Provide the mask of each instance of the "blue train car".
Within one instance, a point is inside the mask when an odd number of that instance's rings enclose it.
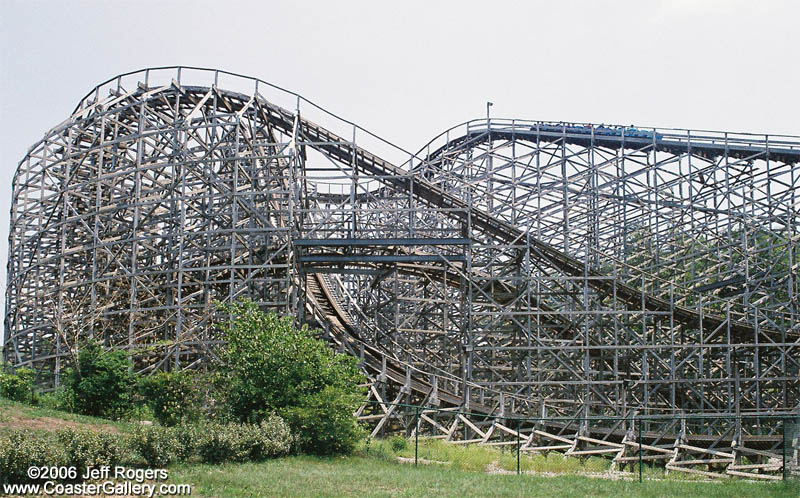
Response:
[[[608,127],[603,125],[597,126],[586,125],[582,126],[576,125],[563,125],[542,124],[531,127],[532,131],[546,132],[591,135],[594,128],[594,136],[603,136],[624,137],[629,138],[654,139],[654,132],[649,130],[632,127]],[[656,140],[661,140],[664,136],[659,133],[655,133]]]

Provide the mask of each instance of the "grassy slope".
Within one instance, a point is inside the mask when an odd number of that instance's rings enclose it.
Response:
[[[33,406],[0,398],[0,431],[6,430],[10,428],[23,428],[47,430],[56,430],[62,428],[73,427],[122,432],[130,431],[136,422],[114,421],[90,416],[80,415],[38,406]]]

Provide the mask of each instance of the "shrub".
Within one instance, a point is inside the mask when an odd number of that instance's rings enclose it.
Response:
[[[26,368],[18,368],[14,370],[3,368],[0,372],[0,396],[16,401],[27,403],[34,403],[36,399],[34,388],[34,374],[33,370]]]
[[[255,461],[287,455],[291,452],[294,445],[295,439],[285,421],[280,416],[272,415],[259,424],[209,424],[202,427],[202,432],[198,444],[198,452],[203,462],[210,463]]]
[[[156,419],[163,425],[171,426],[184,422],[191,422],[196,421],[199,415],[200,391],[195,384],[195,377],[191,372],[181,371],[161,372],[142,378],[139,383],[139,391],[145,401],[152,409]]]
[[[226,333],[227,344],[223,352],[228,378],[229,400],[232,410],[239,420],[254,422],[264,418],[268,410],[276,410],[286,407],[299,406],[304,397],[319,392],[326,386],[334,386],[351,393],[359,392],[357,385],[364,381],[357,368],[357,360],[351,356],[337,354],[322,341],[315,339],[307,326],[295,328],[290,317],[279,318],[275,313],[264,313],[251,301],[243,301],[235,304],[227,310],[234,317]]]
[[[130,437],[131,448],[139,454],[151,468],[161,468],[166,466],[178,459],[180,443],[176,436],[175,432],[166,427],[154,426],[144,426],[135,428]]]
[[[308,395],[297,406],[284,409],[282,413],[293,428],[297,431],[299,447],[303,452],[320,455],[328,455],[341,453],[350,454],[364,433],[353,414],[357,406],[359,397],[348,391],[337,387],[327,386],[321,392]]]
[[[125,414],[125,419],[130,421],[141,422],[145,421],[150,422],[157,420],[153,410],[149,404],[143,403],[137,395],[132,402],[132,406]]]
[[[229,424],[225,425],[217,424],[210,424],[204,427],[204,433],[201,438],[198,445],[198,452],[203,462],[213,464],[231,461],[238,462],[246,460],[248,453],[248,449],[242,443],[243,439],[241,433],[241,424]]]
[[[127,353],[121,350],[104,350],[101,344],[95,340],[90,339],[81,348],[78,354],[77,368],[68,373],[69,386],[73,392],[76,411],[89,415],[99,416],[118,419],[125,415],[133,406],[132,399],[136,384],[136,378],[132,371],[133,365]]]
[[[319,454],[327,454],[352,451],[361,433],[352,414],[357,400],[364,391],[357,386],[364,380],[358,369],[356,359],[346,355],[337,354],[322,341],[315,338],[307,327],[295,328],[290,317],[280,318],[275,313],[263,313],[253,301],[243,301],[226,308],[232,319],[225,333],[227,344],[221,354],[226,366],[221,371],[227,405],[233,418],[243,422],[259,422],[269,414],[277,412],[284,417],[294,431],[302,434],[299,441],[304,450]]]
[[[74,392],[67,386],[61,386],[55,390],[47,393],[38,394],[38,404],[43,407],[46,408],[71,412],[74,412]]]
[[[64,447],[66,456],[66,465],[74,466],[81,469],[91,466],[100,466],[104,465],[113,466],[121,462],[126,454],[128,449],[125,438],[117,434],[105,433],[82,429],[62,429],[57,432],[57,437]]]
[[[248,449],[248,456],[250,460],[257,461],[287,455],[292,451],[295,441],[295,439],[287,423],[280,416],[273,415],[268,418],[257,425],[247,425],[243,426],[243,439],[242,444]]]
[[[33,482],[27,475],[27,469],[32,466],[62,466],[65,462],[64,455],[54,443],[44,433],[27,430],[12,430],[0,436],[0,484]]]
[[[201,430],[197,425],[191,424],[182,424],[172,428],[173,433],[178,442],[177,457],[179,461],[184,462],[188,461],[191,457],[195,455],[198,449],[201,439]]]
[[[204,390],[202,404],[202,415],[204,420],[220,423],[226,423],[238,421],[238,417],[234,416],[233,411],[230,407],[229,391],[231,383],[231,376],[228,371],[223,368],[213,368],[217,365],[211,365],[211,370],[203,373],[203,384]]]

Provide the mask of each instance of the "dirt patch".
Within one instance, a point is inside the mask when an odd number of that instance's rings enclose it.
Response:
[[[115,427],[103,424],[89,424],[50,417],[26,417],[15,414],[11,414],[0,422],[0,426],[18,429],[27,429],[53,431],[66,428],[85,429],[91,430],[96,432],[119,433],[119,430]]]
[[[583,471],[567,472],[547,472],[541,471],[523,470],[521,474],[542,477],[557,477],[570,475],[609,480],[618,480],[633,481],[638,480],[638,474],[629,472],[610,470],[603,472],[587,472]],[[496,461],[489,464],[484,471],[489,474],[516,474],[516,470],[509,470],[503,469]],[[720,482],[712,480],[702,480],[698,479],[691,482]],[[644,480],[664,480],[662,479],[654,479],[650,477],[645,477]]]
[[[434,460],[430,460],[422,458],[418,458],[418,463],[428,465],[434,464],[439,465],[451,465],[453,462],[438,461]],[[413,464],[415,460],[412,458],[401,457],[397,457],[397,460],[402,463],[408,463]]]
[[[630,473],[609,470],[604,472],[566,472],[562,473],[552,472],[540,472],[528,470],[523,470],[521,474],[529,475],[533,475],[541,477],[555,477],[567,475],[576,475],[593,478],[597,478],[613,480],[633,480],[636,476]],[[489,474],[516,474],[516,470],[508,470],[504,469],[500,466],[498,461],[495,461],[486,466],[485,472]]]
[[[489,474],[507,474],[512,473],[504,469],[499,465],[498,461],[494,461],[486,466],[485,472]]]

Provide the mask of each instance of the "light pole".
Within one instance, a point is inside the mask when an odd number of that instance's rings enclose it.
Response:
[[[490,108],[493,104],[492,102],[488,101],[487,100],[486,107],[486,113],[487,127],[489,127],[490,119]]]

